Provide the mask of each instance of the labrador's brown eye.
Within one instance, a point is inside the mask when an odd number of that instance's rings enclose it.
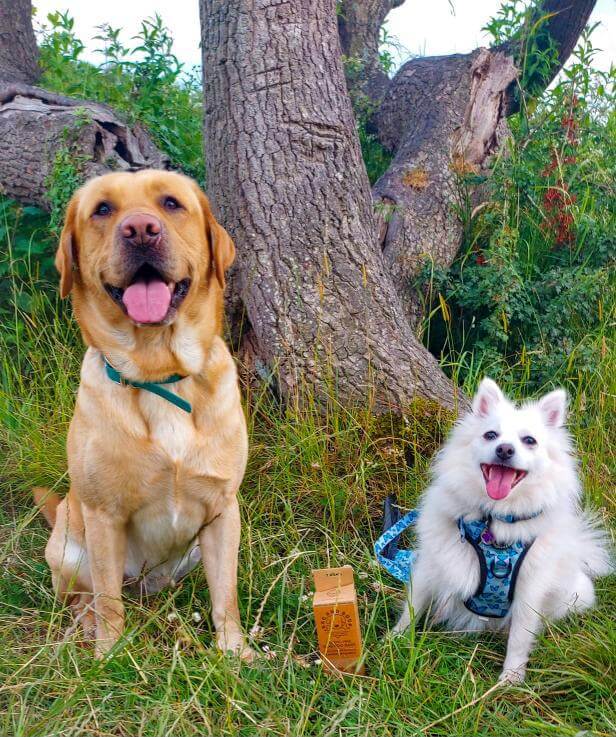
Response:
[[[177,199],[171,196],[166,196],[163,201],[163,205],[165,209],[173,211],[181,208],[181,206]]]
[[[101,217],[104,217],[111,214],[113,207],[107,202],[104,201],[99,203],[94,211],[93,215]]]

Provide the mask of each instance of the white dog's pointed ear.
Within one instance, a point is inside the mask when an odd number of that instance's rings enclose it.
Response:
[[[549,427],[560,427],[565,423],[567,408],[567,395],[564,389],[558,389],[549,393],[539,400],[538,407],[544,419],[545,424]]]
[[[503,394],[497,384],[491,379],[486,377],[481,382],[472,403],[472,409],[475,414],[481,417],[486,417],[494,407],[505,399]]]

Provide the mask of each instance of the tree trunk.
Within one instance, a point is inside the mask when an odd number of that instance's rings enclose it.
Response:
[[[238,247],[237,280],[251,329],[250,341],[256,362],[275,372],[286,397],[301,397],[307,388],[321,397],[332,391],[341,402],[372,400],[377,408],[402,407],[417,393],[451,407],[456,402],[454,388],[436,362],[411,333],[378,248],[369,186],[361,156],[341,63],[334,0],[237,0],[201,0],[205,112],[205,141],[209,196]]]
[[[72,99],[30,85],[38,78],[38,51],[32,27],[32,9],[30,0],[0,0],[0,189],[9,197],[48,209],[50,205],[46,195],[50,176],[60,153],[67,152],[73,165],[84,179],[108,171],[149,167],[166,168],[170,165],[168,158],[158,150],[142,128],[138,126],[131,129],[108,107],[97,103]]]
[[[38,50],[32,24],[32,7],[31,0],[0,0],[0,80],[8,82],[34,83],[39,76],[38,61]]]

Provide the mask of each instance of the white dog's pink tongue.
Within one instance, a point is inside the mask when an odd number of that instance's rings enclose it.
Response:
[[[489,496],[493,499],[498,500],[506,497],[510,493],[516,472],[515,469],[497,465],[493,465],[489,467],[488,478],[486,485],[486,489]]]
[[[124,292],[122,300],[131,319],[140,323],[157,323],[162,321],[168,312],[171,299],[171,293],[169,288],[160,278],[150,281],[138,281],[128,287]]]

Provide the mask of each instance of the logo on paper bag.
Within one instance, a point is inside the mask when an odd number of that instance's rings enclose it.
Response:
[[[321,628],[328,633],[330,632],[334,635],[347,633],[353,626],[353,618],[346,612],[329,609],[321,616],[320,621]]]

